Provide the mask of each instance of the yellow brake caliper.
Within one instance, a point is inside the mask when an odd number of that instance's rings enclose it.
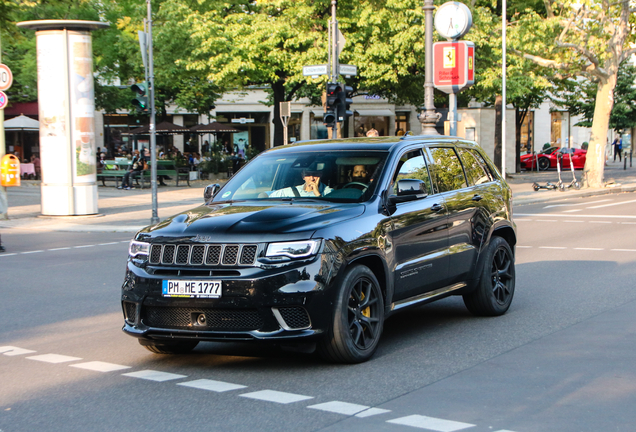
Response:
[[[370,310],[370,306],[368,306],[363,310],[361,311],[362,315],[363,315],[368,318],[370,318],[371,313]],[[361,293],[361,301],[363,301],[365,297],[364,293],[362,291]]]

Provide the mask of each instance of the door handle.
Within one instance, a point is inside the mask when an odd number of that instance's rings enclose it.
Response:
[[[475,194],[472,199],[474,201],[479,201],[483,199],[481,195]]]
[[[432,211],[437,212],[441,211],[444,208],[441,205],[436,203],[431,208]]]

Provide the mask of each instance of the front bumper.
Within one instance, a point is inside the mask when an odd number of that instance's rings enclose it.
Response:
[[[125,322],[122,330],[131,336],[154,341],[173,340],[228,341],[305,339],[322,335],[330,325],[332,310],[331,291],[329,281],[330,258],[329,254],[321,254],[310,261],[278,268],[267,269],[258,267],[236,268],[233,276],[214,275],[206,279],[222,280],[222,298],[211,299],[162,297],[162,280],[172,279],[205,280],[201,277],[161,276],[157,270],[167,270],[129,260],[121,298]]]

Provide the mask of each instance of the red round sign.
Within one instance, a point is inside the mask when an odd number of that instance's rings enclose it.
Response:
[[[8,102],[8,97],[4,92],[0,91],[0,109],[3,109],[7,106]]]
[[[3,91],[8,89],[12,86],[13,78],[12,73],[8,66],[4,64],[0,64],[0,91]]]

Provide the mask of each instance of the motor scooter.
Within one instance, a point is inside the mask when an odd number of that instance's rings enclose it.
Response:
[[[534,191],[539,191],[540,189],[555,190],[559,187],[558,186],[548,181],[545,185],[540,185],[537,181],[532,184]],[[537,173],[539,169],[538,166],[538,156],[536,156],[536,159]]]

